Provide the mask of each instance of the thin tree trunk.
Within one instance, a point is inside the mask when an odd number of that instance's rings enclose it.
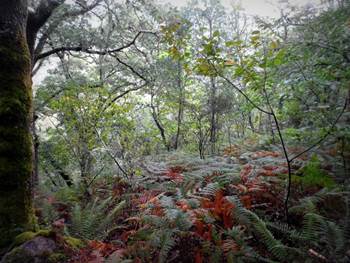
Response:
[[[154,121],[160,133],[163,143],[167,150],[168,151],[170,151],[170,146],[166,139],[165,130],[160,122],[158,118],[157,112],[155,107],[152,102],[151,104],[151,108],[152,114],[151,114]]]
[[[33,185],[34,187],[38,186],[39,182],[39,144],[40,144],[39,140],[39,136],[37,133],[36,126],[36,122],[37,116],[33,113],[32,131],[33,139],[34,154],[33,157]]]
[[[270,123],[270,127],[272,139],[273,144],[277,143],[276,142],[275,137],[274,127],[274,123],[271,118],[271,115],[269,115],[268,118]]]
[[[211,154],[213,155],[215,154],[216,144],[216,134],[217,130],[216,123],[216,98],[215,100],[216,94],[216,90],[215,81],[213,77],[211,77],[210,80],[211,87],[210,88],[211,93],[210,94],[210,115],[211,113],[210,120],[210,138]]]
[[[174,147],[175,151],[178,147],[179,145],[179,140],[181,132],[181,128],[183,115],[184,101],[184,89],[182,81],[182,73],[181,64],[179,60],[178,63],[178,80],[179,96],[178,107],[177,126],[177,131],[175,139]]]
[[[227,133],[229,145],[231,148],[232,144],[231,133],[231,129],[230,124],[227,128]]]
[[[27,11],[28,4],[26,0],[2,0],[0,3],[0,59],[1,63],[0,72],[0,187],[0,247],[4,247],[10,243],[16,235],[24,231],[33,230],[34,226],[34,216],[32,202],[32,162],[33,158],[32,145],[32,141],[30,131],[32,112],[31,69],[31,58],[26,39],[26,33]]]
[[[263,126],[264,119],[263,112],[260,111],[259,114],[259,125],[258,127],[259,133],[263,133],[264,131],[264,124]]]
[[[253,133],[254,131],[255,133],[255,129],[252,118],[252,112],[250,112],[248,116],[248,119],[250,127]]]

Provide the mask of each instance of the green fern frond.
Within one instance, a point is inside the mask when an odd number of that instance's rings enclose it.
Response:
[[[215,197],[216,193],[223,188],[218,184],[220,183],[214,182],[216,183],[211,183],[207,184],[201,191],[200,194],[204,196],[211,197]]]
[[[245,210],[245,211],[248,216],[255,231],[259,236],[262,240],[262,241],[267,248],[276,258],[280,260],[284,260],[287,255],[287,250],[286,252],[285,246],[282,245],[280,241],[276,239],[266,226],[265,222],[256,215],[256,214],[249,210]]]
[[[144,216],[143,217],[143,222],[152,226],[159,228],[161,228],[165,226],[168,226],[168,220],[166,218],[162,218],[158,216],[154,215],[146,215]]]
[[[298,243],[303,242],[309,241],[301,232],[295,229],[292,229],[288,224],[279,222],[266,222],[267,227],[275,232],[279,232],[278,233],[283,235],[291,241],[298,242]]]
[[[224,187],[225,186],[229,184],[237,184],[241,182],[241,179],[238,173],[233,173],[229,172],[231,173],[223,173],[222,175],[214,177],[213,181],[219,183],[219,185]]]
[[[88,204],[83,208],[77,203],[72,209],[71,218],[71,222],[68,226],[68,232],[73,236],[85,239],[94,239],[103,240],[108,234],[113,227],[113,221],[118,213],[122,210],[125,205],[125,201],[121,202],[110,211],[108,210],[113,199],[109,198],[101,202],[96,198],[93,202]]]
[[[325,218],[318,214],[314,213],[306,213],[304,216],[302,232],[303,237],[308,240],[315,242],[319,241],[319,236],[322,230],[326,225],[326,223]]]
[[[230,202],[234,204],[233,212],[233,216],[241,225],[245,225],[249,224],[250,221],[247,215],[246,211],[247,211],[242,204],[238,197],[234,196],[226,196],[226,199]]]
[[[210,253],[209,262],[215,263],[219,263],[222,262],[223,255],[222,251],[219,247],[213,246],[213,251]]]
[[[163,208],[175,208],[175,206],[174,199],[172,197],[164,196],[164,195],[160,197],[162,198],[159,198],[160,204]]]
[[[162,232],[157,234],[159,234],[159,250],[160,248],[158,259],[158,263],[161,263],[166,262],[168,255],[171,250],[175,245],[176,243],[174,239],[173,234],[171,231],[160,231]]]
[[[331,248],[332,253],[337,254],[338,254],[343,251],[345,245],[344,232],[342,228],[334,223],[335,222],[327,222],[327,226],[322,232],[325,240],[330,250]]]

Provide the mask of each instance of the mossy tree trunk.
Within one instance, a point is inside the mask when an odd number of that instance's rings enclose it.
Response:
[[[31,136],[31,125],[35,136],[35,127],[33,121],[31,79],[31,72],[38,61],[60,51],[43,52],[48,37],[59,24],[54,22],[54,26],[49,28],[38,38],[38,32],[47,22],[57,7],[63,4],[66,0],[38,0],[34,8],[28,9],[28,0],[0,0],[0,249],[10,243],[13,238],[19,233],[34,228],[34,217],[32,205],[33,178],[37,178],[37,169],[32,169],[37,166],[37,161],[32,164],[35,156]],[[103,0],[94,0],[92,4],[83,7],[77,11],[65,13],[65,17],[82,15],[96,7]],[[62,50],[70,50],[67,46]],[[38,146],[38,139],[35,144]]]
[[[32,143],[30,131],[31,118],[32,114],[31,81],[31,58],[27,42],[26,33],[27,13],[28,5],[27,0],[0,0],[0,116],[0,248],[8,245],[17,234],[34,228],[34,219],[32,203]]]

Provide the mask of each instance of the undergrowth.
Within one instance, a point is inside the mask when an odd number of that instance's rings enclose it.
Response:
[[[290,225],[283,222],[283,199],[284,179],[280,175],[284,173],[285,166],[259,165],[261,160],[269,161],[274,158],[280,158],[276,152],[261,151],[254,154],[256,162],[240,165],[222,157],[208,160],[194,159],[191,163],[191,157],[176,158],[163,156],[163,160],[156,166],[156,160],[149,161],[142,176],[135,177],[128,182],[119,179],[87,202],[82,202],[81,195],[75,195],[70,191],[58,191],[54,198],[49,199],[51,207],[48,211],[55,210],[56,216],[45,221],[56,220],[63,216],[66,233],[86,241],[88,245],[73,256],[70,262],[84,262],[95,258],[108,262],[235,262],[349,262],[350,216],[349,189],[337,187],[334,181],[323,180],[328,176],[321,170],[319,161],[315,156],[302,168],[303,174],[294,184],[302,184],[304,192],[298,193],[298,199],[292,200]],[[312,188],[311,192],[306,190]]]

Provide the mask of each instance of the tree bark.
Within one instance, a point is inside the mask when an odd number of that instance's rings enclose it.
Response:
[[[151,111],[151,115],[160,133],[163,143],[169,153],[170,149],[170,143],[168,143],[166,138],[165,131],[164,127],[163,126],[160,121],[159,116],[159,112],[157,109],[158,107],[154,105],[154,94],[152,94],[151,97],[151,101],[150,105]]]
[[[33,230],[34,226],[34,215],[32,203],[32,142],[30,131],[32,113],[31,68],[31,58],[27,42],[26,35],[27,9],[28,5],[27,0],[0,0],[0,59],[1,63],[0,72],[0,187],[0,247],[4,247],[10,243],[16,235],[24,231]]]
[[[181,128],[183,116],[184,104],[184,99],[185,101],[184,94],[184,89],[182,81],[182,66],[180,60],[179,60],[177,65],[178,69],[178,87],[179,91],[178,108],[177,125],[177,129],[174,146],[174,149],[177,150],[179,145],[179,142],[181,134]]]
[[[215,80],[212,76],[210,79],[210,126],[210,139],[211,153],[213,156],[216,152],[217,130],[217,122],[216,117],[217,119],[216,108],[216,89]]]

